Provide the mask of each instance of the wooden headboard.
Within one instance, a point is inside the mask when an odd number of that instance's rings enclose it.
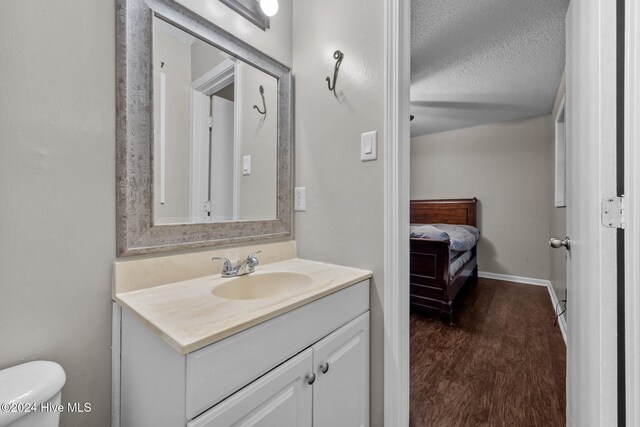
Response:
[[[450,224],[463,224],[477,226],[476,221],[476,212],[477,198],[471,199],[452,199],[430,200],[412,200],[410,207],[410,220],[411,224],[435,224],[439,223]]]

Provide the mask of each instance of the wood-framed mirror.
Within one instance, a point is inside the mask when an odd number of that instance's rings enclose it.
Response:
[[[290,238],[292,223],[292,80],[290,69],[257,49],[172,0],[117,0],[117,27],[116,54],[117,76],[117,183],[117,256],[129,256],[246,242]]]

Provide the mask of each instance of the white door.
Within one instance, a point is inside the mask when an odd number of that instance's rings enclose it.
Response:
[[[213,408],[188,423],[187,427],[226,427],[230,426],[291,427],[304,427],[312,425],[312,414],[313,386],[308,383],[307,376],[312,373],[313,353],[311,349],[307,349],[258,380],[239,391]]]
[[[316,374],[316,380],[314,384],[314,398],[313,421],[314,427],[353,427],[369,425],[369,313],[367,312],[314,345],[314,367]]]
[[[210,181],[209,190],[211,205],[211,216],[213,222],[228,221],[234,220],[234,168],[235,164],[234,157],[234,102],[214,95],[212,99],[212,119],[210,165]]]
[[[567,321],[568,325],[567,358],[567,424],[573,426],[617,426],[616,301],[616,230],[602,226],[600,211],[601,200],[616,195],[615,175],[616,125],[616,2],[612,0],[572,0],[567,14],[566,25],[567,58],[566,76],[567,176],[567,233],[570,238],[570,248],[567,259],[567,284],[568,288]]]

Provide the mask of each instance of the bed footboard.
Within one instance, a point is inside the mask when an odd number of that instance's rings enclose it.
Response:
[[[410,293],[411,303],[415,308],[432,309],[443,311],[449,310],[446,303],[448,299],[449,263],[449,242],[411,238],[410,243]]]
[[[453,313],[453,301],[468,280],[473,277],[477,277],[477,266],[475,252],[476,248],[473,249],[474,253],[470,260],[451,278],[449,274],[449,242],[411,238],[410,243],[410,300],[412,308],[420,310],[439,311],[452,325],[454,320]]]
[[[435,310],[443,314],[448,319],[449,323],[453,323],[453,303],[455,298],[470,278],[477,277],[476,247],[473,248],[473,257],[451,278],[449,274],[449,242],[417,238],[410,238],[410,295],[411,307],[417,309]],[[477,199],[412,200],[410,212],[412,224],[464,224],[476,227],[476,216]]]

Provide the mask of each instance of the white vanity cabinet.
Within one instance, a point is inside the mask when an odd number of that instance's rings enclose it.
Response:
[[[369,404],[368,380],[369,376],[369,313],[367,312],[230,397],[210,410],[188,423],[188,427],[251,426],[300,426],[338,427],[343,426],[368,426]]]
[[[188,427],[247,426],[298,426],[303,427],[312,426],[313,400],[313,385],[308,384],[306,377],[312,369],[313,355],[312,349],[308,349],[244,388],[210,410],[188,423]]]
[[[186,355],[182,355],[172,348],[126,309],[122,310],[121,341],[121,405],[120,422],[121,427],[172,426],[200,427],[251,426],[295,427],[304,426],[332,427],[369,426],[369,280],[359,283],[302,306]]]
[[[316,369],[316,380],[313,385],[313,425],[322,427],[357,426],[369,426],[369,314],[368,312],[336,331],[313,346],[314,365]]]

